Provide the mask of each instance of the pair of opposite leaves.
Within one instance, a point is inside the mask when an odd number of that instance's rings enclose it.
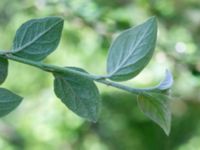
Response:
[[[151,58],[154,51],[157,33],[157,26],[155,18],[153,16],[142,24],[123,32],[115,39],[110,48],[107,63],[107,71],[108,73],[107,78],[115,81],[124,81],[135,77],[147,64]],[[22,58],[37,62],[42,60],[55,50],[60,40],[63,24],[63,19],[58,17],[48,17],[44,18],[31,20],[25,23],[17,30],[12,49],[11,54]],[[87,119],[88,120],[96,122],[98,117],[101,104],[100,96],[97,88],[93,81],[80,75],[74,74],[63,75],[63,74],[54,73],[55,78],[54,83],[54,89],[55,93],[62,101],[66,106],[78,115]],[[139,106],[146,115],[163,128],[167,135],[169,134],[171,117],[168,105],[168,98],[160,93],[161,91],[169,89],[172,84],[172,75],[167,70],[165,80],[155,87],[153,92],[146,92],[139,95],[138,102]],[[2,116],[8,113],[18,106],[22,99],[22,98],[11,92],[5,89],[1,88],[0,93],[3,97],[0,97],[0,115]],[[0,81],[4,81],[7,75],[8,61],[1,57]],[[68,68],[84,72],[84,70],[79,68]],[[12,98],[8,96],[12,94]]]

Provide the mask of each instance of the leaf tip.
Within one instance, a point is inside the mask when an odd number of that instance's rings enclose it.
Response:
[[[19,96],[19,101],[21,102],[24,98],[25,97]]]
[[[156,32],[155,33],[157,32],[157,20],[156,16],[154,16],[150,17],[149,19],[147,19],[146,23],[148,24],[152,24],[152,28],[153,26]]]
[[[169,136],[171,131],[171,114],[167,123],[166,121],[166,124],[160,125],[162,124],[159,125],[163,130],[166,135]]]
[[[18,107],[18,106],[21,102],[23,98],[21,96],[17,95],[14,93],[6,89],[2,88],[0,88],[0,117],[4,117],[5,116],[11,112]]]
[[[169,136],[170,134],[170,128],[168,129],[163,129],[166,135]]]
[[[148,18],[146,22],[149,22],[157,24],[157,20],[156,16],[151,16],[153,17]]]

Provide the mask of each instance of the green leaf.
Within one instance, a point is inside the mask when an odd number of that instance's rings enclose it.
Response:
[[[65,76],[60,74],[54,74],[55,78],[54,83],[54,90],[57,97],[61,99],[64,104],[71,110],[78,115],[90,121],[96,122],[98,118],[100,110],[101,104],[101,100],[99,92],[96,86],[93,81],[87,78],[83,77],[79,75],[69,75]],[[84,71],[81,68],[81,70],[76,68],[76,70],[80,71]],[[73,69],[75,68],[70,68]]]
[[[140,108],[144,113],[144,114],[160,126],[164,131],[168,136],[170,132],[171,120],[171,112],[169,106],[169,99],[166,95],[158,93],[148,92],[148,94],[147,92],[140,94],[138,97],[138,104]]]
[[[157,25],[155,17],[152,17],[144,23],[133,28],[131,28],[123,32],[115,39],[110,48],[107,61],[107,68],[108,76],[111,80],[120,81],[124,81],[132,78],[141,72],[143,68],[147,65],[151,58],[154,51],[156,41],[157,33]]]
[[[63,24],[64,20],[62,18],[58,17],[45,17],[47,18],[33,19],[23,24],[17,31],[15,36],[12,50],[15,55],[28,59],[39,61],[43,59],[56,49],[58,45],[60,40],[61,34],[63,28]]]
[[[0,84],[2,84],[5,80],[7,78],[8,72],[8,60],[3,58],[0,58]]]
[[[23,98],[6,89],[2,88],[0,88],[0,117],[2,117],[6,115],[15,109],[21,102]]]

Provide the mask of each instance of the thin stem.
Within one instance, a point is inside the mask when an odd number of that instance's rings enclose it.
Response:
[[[83,76],[87,78],[103,84],[117,88],[123,90],[133,93],[138,94],[147,91],[151,91],[154,89],[152,88],[134,88],[123,85],[112,81],[107,80],[104,76],[93,75],[88,73],[83,72],[69,68],[65,67],[61,67],[53,65],[45,64],[41,62],[37,62],[35,61],[29,60],[16,56],[13,55],[4,51],[3,50],[0,54],[0,56],[11,60],[25,64],[36,67],[45,71],[53,73],[62,73],[68,75],[78,75]]]
[[[86,77],[90,79],[95,80],[99,79],[99,77],[97,76],[82,72],[68,68],[55,66],[55,65],[44,64],[44,63],[34,61],[25,59],[20,57],[9,54],[7,54],[3,56],[5,57],[5,58],[16,61],[21,63],[30,65],[38,68],[48,72],[54,72],[66,74],[76,74]]]
[[[138,94],[146,91],[147,93],[147,91],[152,91],[148,89],[148,90],[147,89],[137,88],[129,87],[115,82],[104,79],[101,80],[96,80],[96,82],[102,83],[106,85],[110,86],[123,90],[133,93]]]

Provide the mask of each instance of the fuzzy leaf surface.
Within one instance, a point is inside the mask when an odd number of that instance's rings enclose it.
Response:
[[[61,100],[68,108],[81,117],[82,117],[90,121],[95,122],[97,121],[99,115],[101,104],[101,100],[99,92],[96,86],[93,81],[87,78],[83,77],[79,75],[68,75],[54,74],[55,78],[54,83],[54,90],[57,97],[61,99]],[[72,68],[70,69],[75,69],[80,71],[84,71],[82,69]]]
[[[47,18],[33,19],[24,23],[17,31],[14,39],[12,51],[13,51],[15,55],[28,59],[36,61],[38,61],[42,60],[51,53],[55,50],[59,43],[63,27],[63,22],[65,21],[61,18],[59,17],[45,17]]]
[[[108,76],[111,80],[118,81],[124,81],[132,78],[139,74],[148,63],[150,60],[153,54],[155,46],[157,35],[157,25],[155,17],[152,17],[143,23],[135,27],[129,29],[121,33],[114,41],[111,45],[108,56],[107,63],[107,70]]]

